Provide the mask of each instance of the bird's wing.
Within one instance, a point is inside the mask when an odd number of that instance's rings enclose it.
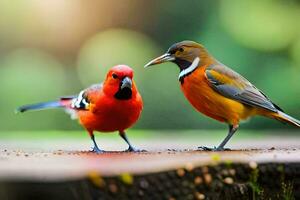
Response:
[[[95,101],[96,102],[99,92],[101,89],[103,85],[102,83],[100,84],[95,84],[81,91],[78,95],[78,96],[73,99],[71,106],[71,108],[81,110],[89,110],[91,103],[92,105]]]
[[[206,69],[205,74],[207,79],[215,91],[219,93],[228,98],[236,100],[242,103],[250,106],[263,108],[271,111],[276,112],[280,109],[282,111],[278,106],[271,102],[271,100],[246,79],[234,71],[227,67],[221,64],[213,64]]]

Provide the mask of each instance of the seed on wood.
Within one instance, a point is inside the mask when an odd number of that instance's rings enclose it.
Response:
[[[186,174],[185,173],[184,169],[179,169],[176,171],[178,176],[181,177],[182,177]]]
[[[204,179],[206,184],[210,184],[212,180],[212,176],[210,174],[206,173],[205,175],[204,173]]]
[[[229,169],[229,174],[233,176],[237,173],[236,172],[235,169]]]
[[[187,163],[185,167],[186,170],[190,172],[191,171],[194,169],[194,165],[191,163]]]
[[[133,176],[131,174],[127,173],[122,173],[124,174],[121,174],[120,178],[124,183],[129,185],[133,184]]]
[[[195,176],[194,183],[197,185],[199,185],[203,183],[203,179],[199,176],[197,176],[196,178]]]
[[[91,171],[88,173],[88,177],[89,179],[95,186],[99,187],[103,187],[105,184],[105,182],[99,173],[95,171]]]
[[[234,181],[233,180],[231,177],[227,177],[224,179],[224,183],[229,184],[229,185],[233,184]]]
[[[205,195],[199,192],[195,192],[195,197],[197,200],[201,200],[205,199]]]
[[[257,167],[257,163],[255,161],[251,161],[250,163],[249,161],[249,165],[251,169],[256,169]]]

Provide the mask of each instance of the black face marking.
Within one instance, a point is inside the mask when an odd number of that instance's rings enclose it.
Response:
[[[179,80],[181,83],[182,85],[184,82],[184,78],[190,74],[195,70],[196,70],[199,64],[200,60],[200,58],[198,57],[196,57],[191,64],[191,65],[181,71],[179,75]]]
[[[192,63],[186,60],[178,58],[175,55],[175,60],[171,62],[173,62],[175,63],[179,66],[180,70],[181,71],[189,67]],[[171,53],[169,54],[173,55],[178,51],[183,52],[184,50],[182,46],[178,46],[178,44],[176,44],[172,45],[168,50],[167,53]]]
[[[174,62],[177,64],[180,69],[180,71],[181,71],[188,68],[192,63],[186,60],[181,59],[177,58],[176,58]]]
[[[131,99],[132,95],[132,93],[131,84],[130,87],[124,87],[122,88],[123,83],[124,85],[123,81],[124,83],[124,79],[120,82],[119,89],[115,95],[113,96],[117,99],[122,100],[127,100]]]
[[[131,88],[126,87],[122,89],[120,87],[118,91],[115,95],[114,95],[116,99],[123,100],[127,100],[131,99],[132,95],[132,91]]]
[[[168,50],[167,52],[175,57],[175,60],[171,61],[174,63],[179,67],[180,71],[179,80],[181,83],[182,85],[184,82],[184,78],[193,72],[196,68],[197,67],[192,66],[192,65],[195,60],[193,62],[189,61],[193,56],[195,53],[195,58],[197,55],[197,51],[191,49],[191,52],[187,52],[187,55],[181,55],[183,56],[178,55],[178,57],[175,56],[176,52],[184,52],[187,47],[191,48],[195,48],[199,46],[200,45],[196,43],[191,41],[181,41],[183,42],[176,43],[171,46]],[[190,58],[188,59],[182,59],[185,57]],[[199,65],[199,61],[197,61],[198,63]],[[190,69],[188,68],[193,67]]]

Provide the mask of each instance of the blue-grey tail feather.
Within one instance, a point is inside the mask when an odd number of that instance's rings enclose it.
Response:
[[[295,126],[300,127],[300,121],[290,116],[283,112],[279,111],[278,112],[278,113],[282,120],[283,118],[284,120],[284,121],[289,123]]]
[[[22,107],[17,108],[16,112],[23,112],[33,110],[41,110],[54,108],[63,107],[63,105],[59,102],[61,101],[52,101],[50,102],[46,102],[34,104],[21,106]]]

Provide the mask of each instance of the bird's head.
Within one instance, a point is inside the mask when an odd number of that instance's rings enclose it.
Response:
[[[154,65],[166,62],[172,62],[176,64],[177,64],[180,69],[181,74],[187,75],[182,72],[190,73],[193,70],[199,66],[207,65],[213,63],[214,59],[210,56],[206,49],[201,44],[191,41],[181,41],[183,42],[176,43],[171,46],[167,51],[166,53],[150,61],[150,62],[145,65],[145,68]]]
[[[123,65],[119,65],[112,67],[107,74],[106,79],[104,83],[103,89],[105,93],[119,100],[126,100],[131,99],[134,94],[135,92],[136,94],[136,89],[133,80],[133,71],[129,66]]]

